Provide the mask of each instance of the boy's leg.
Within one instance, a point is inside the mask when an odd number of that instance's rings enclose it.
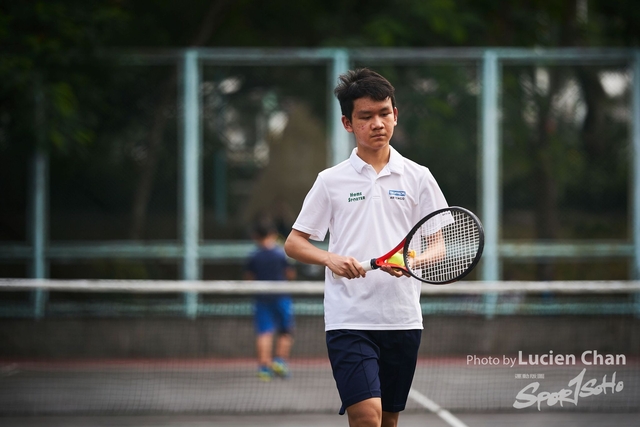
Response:
[[[293,342],[293,337],[292,333],[294,328],[293,304],[290,297],[286,296],[278,299],[273,308],[276,321],[278,335],[276,339],[276,344],[273,364],[272,368],[275,374],[282,377],[289,377],[290,373],[289,371],[288,362]]]
[[[272,375],[271,367],[272,361],[273,337],[274,326],[272,317],[267,303],[262,300],[257,300],[255,307],[255,315],[256,343],[256,353],[258,361],[258,377],[265,381],[271,380]]]
[[[399,331],[377,331],[380,347],[380,379],[383,402],[382,427],[393,427],[397,425],[400,411],[404,410],[415,372],[422,331],[418,330],[403,330]]]
[[[397,412],[389,412],[383,411],[382,414],[382,422],[381,427],[396,427],[398,424],[399,414],[401,413]]]
[[[273,337],[273,333],[264,333],[258,335],[256,341],[256,349],[258,361],[258,378],[264,381],[270,381],[273,376],[271,365],[272,364],[271,357]]]
[[[274,357],[271,367],[275,375],[285,378],[289,378],[290,374],[288,363],[291,348],[293,340],[292,335],[288,333],[279,333],[276,339],[276,345]]]
[[[381,399],[377,397],[363,400],[346,408],[349,424],[350,427],[380,427],[383,417],[382,412]]]
[[[371,398],[357,403],[347,408],[346,411],[348,415],[349,423],[349,427],[367,427],[371,426],[392,427],[398,427],[399,412],[390,412],[382,411],[381,400],[380,398]]]
[[[276,343],[275,354],[274,352],[275,357],[280,358],[284,360],[288,360],[289,358],[293,342],[293,338],[291,334],[287,333],[282,333],[277,335]]]
[[[256,341],[256,350],[257,354],[258,362],[260,366],[270,366],[272,361],[271,358],[273,342],[273,333],[269,332],[258,334]]]
[[[356,426],[380,425],[382,417],[381,393],[379,377],[379,349],[373,340],[370,331],[348,330],[331,330],[326,332],[327,345],[328,353],[337,387],[342,403],[339,413],[344,414],[346,409],[351,425]]]
[[[398,423],[399,413],[404,409],[413,378],[420,341],[421,330],[412,331],[331,331],[327,333],[330,357],[343,402],[348,401],[347,411],[351,427],[369,426],[396,427]],[[367,390],[371,393],[369,398],[364,398],[361,392],[359,401],[348,396],[358,396],[358,390]],[[356,389],[351,385],[361,383]],[[350,381],[344,382],[345,377]],[[375,360],[375,364],[369,363]]]

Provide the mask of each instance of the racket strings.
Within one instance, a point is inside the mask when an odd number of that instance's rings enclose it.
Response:
[[[467,271],[473,264],[478,254],[481,236],[478,224],[472,217],[461,211],[453,210],[444,212],[431,218],[420,226],[411,238],[408,247],[414,257],[410,258],[409,267],[415,275],[429,282],[444,283],[454,280]]]

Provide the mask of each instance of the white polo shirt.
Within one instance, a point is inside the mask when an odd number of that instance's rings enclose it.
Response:
[[[377,175],[373,167],[357,156],[357,148],[353,150],[349,159],[320,173],[308,194],[293,228],[307,234],[314,240],[323,241],[328,230],[330,236],[328,251],[339,255],[352,256],[361,261],[381,256],[397,245],[420,219],[437,209],[447,207],[447,203],[436,181],[428,169],[404,157],[391,147],[390,161]],[[380,270],[368,271],[365,278],[354,279],[334,278],[328,267],[325,272],[325,294],[324,298],[325,330],[344,329],[371,330],[393,330],[422,329],[422,315],[419,300],[421,286],[419,281],[407,277],[395,278]]]

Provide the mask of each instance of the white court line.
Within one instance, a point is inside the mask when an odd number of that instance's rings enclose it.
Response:
[[[461,421],[447,410],[443,408],[423,394],[419,392],[412,387],[409,392],[409,397],[422,406],[435,414],[448,424],[453,427],[469,427]]]

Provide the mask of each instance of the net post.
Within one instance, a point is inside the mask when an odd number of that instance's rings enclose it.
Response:
[[[198,51],[194,49],[187,49],[183,57],[182,76],[183,112],[182,129],[183,140],[182,155],[182,231],[183,245],[182,280],[198,280],[200,275],[199,262],[200,208],[201,146],[200,111],[199,95],[200,75]],[[185,314],[188,318],[195,318],[197,314],[198,296],[196,292],[186,292],[184,296]]]

